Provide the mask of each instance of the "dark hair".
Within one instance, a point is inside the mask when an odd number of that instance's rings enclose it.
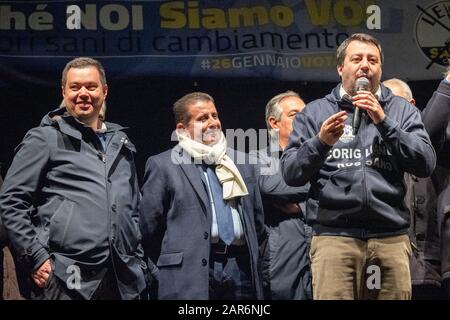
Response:
[[[355,33],[343,41],[337,49],[337,66],[341,66],[343,65],[346,53],[346,50],[349,44],[353,41],[367,42],[370,43],[374,44],[378,49],[380,53],[381,64],[383,64],[384,58],[384,57],[380,42],[374,37],[368,34],[362,33]]]
[[[78,57],[68,62],[63,70],[62,75],[62,87],[65,87],[67,80],[67,74],[70,68],[84,68],[93,66],[94,67],[99,71],[100,76],[100,80],[102,84],[102,85],[106,85],[106,78],[104,69],[101,63],[98,61],[92,58],[86,57]]]
[[[189,122],[190,118],[188,110],[188,106],[193,104],[199,101],[210,101],[214,103],[214,99],[208,94],[201,92],[194,92],[185,95],[176,101],[173,106],[173,111],[175,118],[175,123],[177,124],[181,122],[182,124],[186,124]]]

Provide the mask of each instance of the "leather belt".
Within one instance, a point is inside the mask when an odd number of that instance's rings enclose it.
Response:
[[[227,245],[222,242],[218,242],[220,243],[212,243],[211,246],[211,252],[212,254],[221,255],[234,256],[232,255],[248,254],[248,249],[246,245],[239,246],[235,245]]]

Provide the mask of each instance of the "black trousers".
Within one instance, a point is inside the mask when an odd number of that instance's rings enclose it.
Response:
[[[246,246],[226,246],[225,244],[211,245],[209,280],[209,294],[210,300],[252,300],[256,298],[255,291],[252,284],[252,276],[249,253]]]
[[[45,287],[44,288],[40,288],[33,284],[31,299],[36,300],[83,300],[83,298],[76,290],[67,288],[66,283],[51,273]],[[121,296],[117,286],[117,281],[115,277],[113,269],[109,268],[97,289],[92,296],[90,300],[121,300]]]
[[[276,225],[268,228],[268,242],[264,251],[264,255],[262,264],[264,284],[264,295],[267,300],[312,300],[312,280],[309,257],[309,244],[311,237],[311,229],[299,218],[292,218],[281,221]]]

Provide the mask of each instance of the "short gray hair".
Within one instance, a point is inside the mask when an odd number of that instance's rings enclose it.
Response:
[[[396,86],[400,87],[403,91],[405,95],[405,96],[402,97],[409,101],[410,101],[413,99],[413,95],[411,90],[407,83],[401,80],[396,78],[392,78],[392,79],[385,80],[382,84],[387,87],[391,89],[391,86]]]
[[[101,63],[98,61],[92,58],[86,57],[78,57],[68,62],[63,70],[61,83],[63,88],[65,87],[67,80],[67,75],[68,71],[72,68],[76,68],[80,69],[90,67],[95,67],[98,71],[100,75],[100,80],[102,85],[107,85],[105,71]]]
[[[350,43],[354,41],[358,41],[362,42],[371,43],[375,45],[378,49],[380,54],[381,64],[383,64],[384,58],[384,57],[380,42],[374,37],[368,34],[362,33],[356,33],[354,34],[353,34],[342,42],[337,49],[336,56],[337,54],[337,66],[342,66],[344,62],[346,54],[346,50]]]
[[[287,91],[279,94],[270,99],[265,108],[265,117],[266,125],[269,131],[269,135],[273,135],[273,130],[270,125],[269,120],[270,117],[274,117],[276,121],[280,121],[282,114],[282,110],[280,106],[280,102],[285,98],[290,97],[296,97],[300,99],[301,99],[298,93],[297,93],[293,91],[289,90]]]
[[[187,94],[182,97],[175,102],[173,106],[173,111],[175,118],[175,124],[181,123],[185,125],[190,121],[190,116],[188,110],[188,106],[194,104],[198,101],[203,101],[207,102],[209,101],[214,103],[214,100],[209,94],[201,92],[194,92]]]

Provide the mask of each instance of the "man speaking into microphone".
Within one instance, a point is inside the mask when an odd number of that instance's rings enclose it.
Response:
[[[310,252],[314,299],[411,299],[411,286],[409,260],[411,249],[407,234],[410,222],[409,214],[403,203],[404,192],[403,177],[405,171],[420,177],[429,176],[435,167],[436,156],[418,110],[406,100],[395,96],[380,83],[382,73],[383,55],[381,46],[378,40],[367,34],[358,33],[350,36],[337,48],[337,69],[341,82],[330,94],[307,105],[302,112],[298,113],[293,123],[293,131],[281,159],[283,177],[288,185],[299,186],[310,182],[311,187],[307,198],[306,221],[314,229]]]
[[[361,108],[355,108],[353,116],[352,126],[353,130],[353,134],[356,135],[360,127],[362,114],[363,112]],[[357,79],[356,84],[356,91],[366,91],[369,89],[370,83],[368,79],[364,77],[362,77]]]

